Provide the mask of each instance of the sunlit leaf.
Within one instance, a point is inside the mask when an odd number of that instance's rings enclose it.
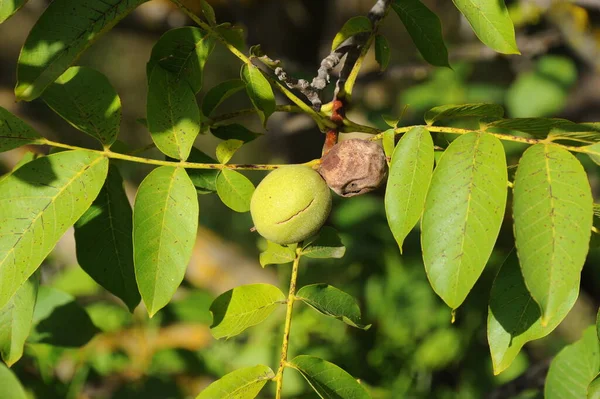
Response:
[[[587,175],[579,161],[568,151],[556,145],[537,144],[527,149],[520,160],[514,182],[513,216],[514,222],[515,242],[525,283],[532,296],[541,307],[543,326],[557,313],[575,287],[579,287],[580,273],[588,252],[593,216],[593,201]]]
[[[4,22],[18,11],[28,0],[12,0],[8,1],[0,1],[0,23]]]
[[[274,372],[269,367],[261,365],[250,367],[246,367],[232,372],[211,384],[195,398],[198,399],[251,399],[255,398],[269,380],[275,377]]]
[[[395,148],[390,165],[385,195],[385,205],[387,220],[401,252],[404,240],[419,220],[424,208],[425,200],[433,172],[434,158],[434,150],[433,143],[430,133],[425,128],[417,127],[404,134]]]
[[[486,45],[498,52],[506,54],[520,54],[516,44],[514,26],[503,0],[452,0],[461,13],[466,17],[478,38]]]
[[[392,7],[399,16],[411,37],[414,43],[425,60],[431,64],[437,66],[444,66],[449,67],[448,54],[442,35],[442,28],[439,18],[419,0],[393,0]]]
[[[320,283],[304,286],[296,294],[296,299],[302,301],[322,314],[338,319],[351,326],[362,329],[367,329],[371,326],[361,324],[361,312],[356,300],[350,295],[328,284]]]
[[[571,290],[567,298],[561,305],[559,310],[548,322],[546,326],[541,325],[541,313],[538,305],[531,296],[525,285],[516,254],[514,251],[504,263],[494,281],[490,294],[490,299],[488,311],[487,327],[488,340],[495,374],[499,374],[508,368],[516,357],[525,343],[544,337],[553,331],[566,316],[574,304],[578,296],[579,288],[575,287]]]
[[[75,298],[66,293],[47,286],[40,286],[33,316],[33,328],[30,336],[27,342],[43,343],[63,347],[79,347],[88,343],[100,330],[95,326],[86,312],[80,305],[76,303]]]
[[[355,379],[349,374],[338,366],[322,359],[312,356],[302,355],[296,357],[289,362],[289,366],[299,371],[310,385],[321,398],[334,399],[370,399],[370,396],[364,387]]]
[[[432,125],[437,121],[445,119],[450,119],[472,117],[485,118],[483,117],[494,118],[501,118],[504,114],[504,110],[500,105],[480,103],[478,104],[445,105],[444,105],[433,108],[425,113],[425,120],[428,125]]]
[[[28,399],[24,389],[20,382],[14,373],[2,363],[0,363],[0,397],[4,398],[17,399]]]
[[[17,84],[15,90],[16,97],[23,100],[30,101],[40,96],[44,89],[55,80],[96,40],[104,33],[109,30],[130,12],[147,0],[80,0],[76,1],[68,0],[56,0],[51,2],[31,30],[20,53],[17,68]]]
[[[266,126],[266,123],[269,117],[275,110],[275,106],[276,106],[274,94],[269,82],[258,68],[252,65],[244,64],[241,70],[241,79],[246,83],[246,91],[253,105],[257,111],[263,126]]]
[[[196,191],[193,184],[184,169],[164,166],[152,171],[141,183],[136,196],[133,214],[133,236],[135,273],[138,287],[149,314],[153,315],[168,303],[183,279],[191,255],[197,232],[199,208]]]
[[[220,142],[216,149],[216,154],[217,158],[220,163],[225,164],[229,162],[229,161],[238,149],[241,148],[244,143],[243,141],[235,139],[231,139]]]
[[[252,284],[237,287],[222,294],[214,300],[210,308],[213,315],[213,323],[211,327],[211,331],[213,336],[218,339],[223,338],[229,338],[239,334],[249,327],[256,325],[264,320],[280,305],[284,303],[285,297],[279,288],[268,284]]]
[[[88,208],[99,193],[107,174],[108,160],[100,154],[83,150],[61,152],[37,159],[24,165],[8,176],[0,181],[0,307],[5,306],[9,299],[39,266],[62,236],[79,218]]]
[[[131,311],[139,304],[140,298],[134,274],[132,233],[132,210],[123,186],[123,180],[116,166],[110,165],[107,178],[97,198],[75,225],[75,235],[77,259],[80,267],[99,284],[122,300]]]
[[[216,183],[217,193],[222,202],[231,209],[237,212],[248,212],[250,209],[250,201],[255,188],[251,181],[239,172],[227,169],[223,169],[218,175]]]
[[[205,116],[210,117],[214,110],[224,101],[231,96],[245,87],[245,82],[237,78],[232,80],[228,80],[220,83],[210,89],[203,98],[202,103],[202,112]]]
[[[0,309],[0,352],[2,359],[9,367],[20,359],[23,353],[23,347],[31,329],[33,313],[38,291],[39,281],[39,273],[34,273],[17,291],[6,305]]]
[[[385,131],[384,131],[382,139],[382,143],[384,151],[385,154],[387,158],[391,159],[392,157],[395,146],[395,131],[393,128]],[[389,166],[389,161],[388,164]]]
[[[588,390],[588,386],[596,376],[600,370],[600,352],[599,343],[596,335],[595,326],[591,326],[584,331],[580,340],[566,347],[556,355],[551,364],[547,375],[544,389],[545,399],[579,399],[587,397]]]
[[[93,69],[84,67],[71,67],[54,82],[49,85],[42,95],[42,99],[59,115],[77,129],[99,140],[102,144],[111,145],[116,139],[120,128],[121,116],[121,102],[119,96],[106,77],[101,73]]]
[[[187,82],[157,65],[153,70],[150,78],[147,102],[147,118],[148,128],[158,149],[170,157],[183,160],[188,158],[195,139],[200,131],[200,114],[194,93]]]
[[[195,94],[202,88],[203,80],[203,70],[206,62],[214,47],[214,38],[212,38],[200,29],[195,27],[182,27],[170,30],[160,37],[154,46],[147,67],[147,74],[150,79],[155,65],[160,65],[163,69],[172,73],[177,80],[182,80],[188,83]]]
[[[267,247],[265,251],[261,253],[259,258],[261,266],[264,267],[271,264],[283,264],[292,262],[295,258],[295,249],[290,246],[285,246],[274,243],[270,241],[267,241]]]
[[[23,146],[24,145],[36,143],[41,137],[37,132],[26,123],[8,111],[4,108],[0,107],[0,152],[6,151]]]
[[[346,249],[337,232],[333,227],[326,226],[321,229],[317,235],[309,239],[305,243],[301,252],[302,255],[310,258],[341,258],[344,256]]]
[[[341,29],[336,35],[333,40],[331,48],[332,51],[336,49],[345,41],[349,38],[358,34],[363,33],[369,32],[372,30],[371,21],[367,17],[361,16],[357,16],[351,18],[343,25]]]
[[[498,139],[486,133],[469,133],[454,140],[441,157],[433,174],[423,213],[421,241],[426,272],[433,289],[451,308],[455,309],[462,303],[482,272],[490,256],[498,235],[504,214],[507,194],[507,174],[505,154],[502,145]]]
[[[598,374],[590,383],[587,388],[587,399],[600,399],[600,374]]]

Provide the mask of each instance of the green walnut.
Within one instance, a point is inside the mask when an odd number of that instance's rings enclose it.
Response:
[[[317,233],[325,222],[331,209],[331,196],[330,189],[317,171],[305,166],[283,166],[268,174],[257,187],[252,197],[250,210],[255,227],[259,234],[268,240],[280,244],[290,244],[300,242]]]

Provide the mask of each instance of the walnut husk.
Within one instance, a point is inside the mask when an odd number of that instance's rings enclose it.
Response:
[[[382,148],[374,142],[360,139],[349,139],[336,144],[331,150],[322,157],[319,172],[333,191],[342,197],[350,197],[367,193],[374,190],[381,185],[387,174],[387,167],[386,158]]]

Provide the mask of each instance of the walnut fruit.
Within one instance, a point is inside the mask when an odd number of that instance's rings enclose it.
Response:
[[[349,197],[366,193],[374,190],[384,181],[387,171],[386,158],[382,148],[374,142],[360,139],[349,139],[338,143],[326,154],[322,157],[319,172],[330,188],[340,196]]]
[[[268,174],[257,187],[251,199],[251,214],[256,230],[266,239],[279,244],[288,244],[300,242],[316,234],[325,222],[331,209],[331,192],[322,177],[314,170],[308,167],[299,165],[281,167]]]

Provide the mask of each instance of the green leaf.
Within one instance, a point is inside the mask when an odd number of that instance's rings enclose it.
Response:
[[[87,209],[98,194],[106,177],[108,168],[108,160],[100,154],[83,150],[62,152],[37,159],[22,166],[13,173],[0,181],[0,307],[5,306],[9,299],[39,266],[68,228],[72,226]]]
[[[242,213],[250,211],[250,201],[255,188],[251,181],[239,172],[228,169],[222,169],[217,177],[216,186],[218,196],[225,205],[234,211]]]
[[[244,143],[243,141],[235,139],[230,139],[222,142],[217,146],[216,151],[216,155],[218,160],[221,164],[225,164],[229,162],[229,161],[238,149],[241,148]]]
[[[353,327],[367,330],[370,326],[361,324],[361,312],[356,300],[350,295],[332,286],[322,283],[304,286],[296,293],[296,299],[302,301],[311,307],[324,315],[336,318]]]
[[[514,251],[504,263],[494,281],[490,294],[487,324],[488,324],[487,333],[495,376],[508,368],[512,363],[526,343],[546,336],[552,332],[566,316],[574,304],[578,296],[579,287],[573,288],[557,313],[549,319],[546,326],[542,326],[540,309],[531,296],[525,285],[516,254]]]
[[[565,124],[573,124],[565,119],[553,118],[513,118],[511,119],[502,119],[491,121],[485,123],[486,128],[499,128],[519,131],[539,137],[545,137],[550,133],[552,129]]]
[[[587,388],[587,399],[600,399],[600,374],[598,374],[590,383]]]
[[[304,355],[300,355],[291,360],[289,366],[299,371],[319,396],[324,399],[370,399],[370,396],[364,387],[353,377],[345,371],[336,365],[316,357]]]
[[[241,27],[233,26],[228,23],[223,23],[218,25],[215,29],[226,41],[242,53],[246,53],[247,46],[246,43],[244,31]]]
[[[163,69],[170,72],[175,76],[176,80],[182,80],[188,83],[195,94],[201,90],[203,82],[203,70],[206,62],[214,47],[214,39],[209,36],[200,29],[195,27],[182,27],[170,30],[161,36],[161,37],[153,47],[150,59],[147,65],[147,75],[150,78],[156,65],[160,65]]]
[[[384,131],[382,139],[382,143],[384,150],[384,152],[387,158],[391,159],[395,146],[395,132],[394,128],[393,128],[385,131]],[[388,164],[389,166],[389,161]]]
[[[492,104],[479,103],[477,104],[445,105],[436,107],[431,109],[425,113],[425,120],[428,125],[432,125],[437,121],[445,119],[463,118],[470,117],[482,118],[486,117],[491,118],[501,118],[504,114],[504,110],[500,105]]]
[[[387,40],[382,34],[377,34],[375,38],[375,42],[374,46],[375,50],[375,56],[376,60],[380,66],[381,71],[385,71],[389,65],[390,59],[390,48]]]
[[[20,382],[14,373],[8,368],[4,364],[0,363],[0,397],[4,398],[17,399],[28,399],[24,389]]]
[[[398,15],[411,37],[414,43],[425,60],[432,65],[449,67],[448,54],[442,35],[442,29],[440,21],[436,14],[431,11],[419,0],[393,0],[392,7]]]
[[[28,144],[33,144],[41,141],[42,137],[31,127],[26,123],[2,107],[0,107],[0,152],[8,151]]]
[[[215,26],[216,24],[216,18],[214,10],[212,6],[205,0],[201,0],[201,4],[202,12],[207,20],[211,26]]]
[[[97,139],[103,144],[110,146],[116,139],[119,131],[121,119],[121,102],[119,96],[106,77],[101,73],[93,69],[85,67],[71,67],[54,82],[47,87],[42,96],[47,105],[68,122],[77,129]]]
[[[275,110],[275,106],[276,106],[274,94],[268,80],[263,75],[260,69],[259,69],[253,65],[243,64],[241,71],[241,78],[246,85],[246,91],[253,105],[257,111],[263,126],[266,126],[266,123],[269,117]]]
[[[76,1],[68,0],[55,0],[47,7],[30,32],[20,53],[17,68],[17,84],[15,90],[16,98],[23,100],[30,101],[40,96],[46,87],[55,80],[96,40],[104,33],[109,30],[134,9],[147,0],[80,0]]]
[[[271,264],[283,264],[292,262],[295,258],[295,249],[292,247],[280,245],[267,240],[267,246],[266,250],[261,253],[259,258],[261,266],[264,267]]]
[[[349,38],[358,34],[363,33],[370,32],[372,29],[371,21],[367,17],[361,16],[357,16],[351,18],[343,25],[341,29],[336,35],[333,40],[331,50],[333,51]]]
[[[344,256],[346,249],[341,240],[337,232],[334,228],[325,225],[318,234],[307,242],[302,249],[301,254],[304,256],[311,258],[318,258],[322,259],[327,258],[341,258]]]
[[[544,392],[545,399],[578,399],[587,397],[588,390],[588,386],[599,372],[600,368],[600,350],[598,340],[596,335],[595,326],[591,326],[584,331],[581,339],[574,343],[565,347],[556,355],[549,368],[545,383]]]
[[[268,366],[258,365],[257,366],[247,367],[231,372],[220,379],[212,383],[195,398],[197,399],[251,399],[255,398],[267,382],[275,377],[274,373]]]
[[[486,133],[469,133],[454,140],[441,157],[433,174],[423,213],[421,240],[426,271],[430,282],[434,290],[452,309],[456,309],[462,303],[482,272],[490,256],[498,235],[504,215],[507,193],[507,176],[506,161],[502,145],[498,139]]]
[[[10,367],[20,359],[23,353],[23,347],[31,329],[33,313],[38,291],[39,281],[39,273],[34,273],[17,291],[6,305],[0,309],[0,353],[5,363]]]
[[[210,308],[213,315],[213,323],[211,326],[211,333],[216,339],[225,338],[229,338],[239,334],[249,327],[259,324],[267,318],[277,307],[285,302],[285,297],[278,287],[267,284],[252,284],[237,287],[222,294],[214,300]]]
[[[152,171],[141,183],[136,196],[133,214],[133,240],[135,275],[142,298],[151,317],[168,303],[182,281],[191,256],[197,233],[199,209],[196,191],[193,184],[184,169],[164,166]]]
[[[584,147],[586,148],[588,157],[589,156],[592,161],[598,165],[600,165],[600,143],[597,143],[592,145]]]
[[[17,12],[28,0],[11,0],[9,1],[0,1],[0,22],[1,24]]]
[[[224,101],[231,96],[245,87],[245,83],[239,79],[235,79],[229,80],[220,83],[210,89],[203,98],[201,107],[203,115],[210,117],[214,110]]]
[[[388,223],[402,253],[403,241],[419,220],[423,211],[426,197],[433,171],[434,159],[434,147],[430,132],[423,127],[417,127],[404,134],[398,143],[393,153],[385,194],[385,207]]]
[[[47,286],[40,286],[33,316],[33,329],[27,342],[43,343],[61,347],[80,347],[88,343],[100,330],[94,325],[86,311],[76,302],[74,297],[66,293]]]
[[[254,132],[248,129],[244,126],[236,123],[232,123],[234,124],[222,125],[217,127],[211,128],[211,132],[214,136],[224,140],[228,140],[232,139],[239,140],[245,143],[252,141],[258,137],[262,136],[264,134]]]
[[[575,287],[579,287],[580,273],[588,252],[593,216],[593,203],[590,186],[585,172],[581,164],[570,152],[556,145],[537,144],[527,149],[520,160],[514,183],[513,217],[514,223],[515,242],[525,282],[531,294],[542,310],[542,324],[545,325],[558,311]]]
[[[141,302],[135,278],[133,259],[132,224],[132,210],[123,186],[123,180],[116,166],[110,164],[107,179],[98,196],[91,206],[75,224],[75,235],[77,259],[82,269],[99,284],[123,301],[131,312]]]
[[[514,28],[513,24],[503,0],[453,0],[454,4],[469,22],[474,32],[483,43],[494,50],[501,53],[508,54],[520,54],[516,44]]]
[[[187,172],[198,193],[203,194],[211,193],[216,191],[216,180],[219,173],[219,169],[197,169],[186,169]],[[217,161],[196,148],[192,147],[188,162],[198,163],[217,164]]]
[[[200,131],[200,114],[194,93],[187,82],[161,67],[157,66],[153,69],[149,84],[147,103],[147,118],[148,128],[158,149],[170,157],[182,160],[186,160],[189,155],[195,139]]]

